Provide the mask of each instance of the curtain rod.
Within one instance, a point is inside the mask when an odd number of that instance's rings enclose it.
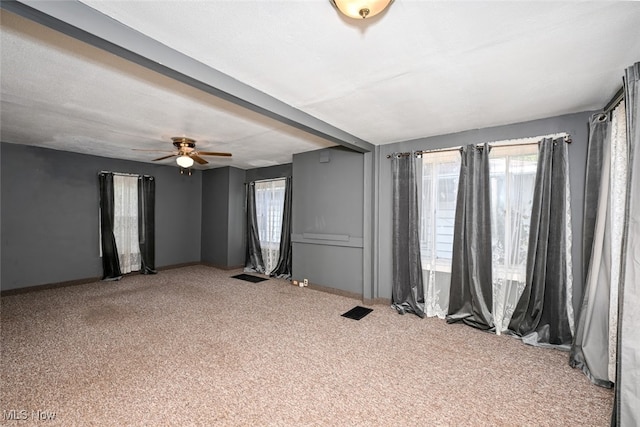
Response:
[[[456,146],[458,147],[445,148],[441,149],[421,150],[414,151],[414,154],[418,155],[427,154],[425,153],[443,152],[458,151],[462,149],[462,146]],[[394,156],[394,155],[401,156],[407,156],[411,155],[411,152],[402,152],[400,153],[395,153],[387,155],[386,158],[390,158]]]
[[[419,155],[436,152],[441,152],[458,151],[462,149],[462,146],[448,148],[427,150],[418,150],[414,152],[417,155]],[[539,144],[540,141],[535,141],[533,142],[522,143],[502,144],[493,144],[489,143],[490,148],[494,147],[498,148],[503,147],[507,147],[528,145]],[[404,152],[400,153],[394,153],[386,156],[387,158],[391,158],[395,155],[400,156],[407,156],[411,155],[411,152]],[[556,137],[562,137],[567,144],[572,142],[570,135],[565,134],[563,135],[559,135]],[[477,144],[476,147],[482,147],[484,143],[482,144]]]
[[[620,87],[620,88],[613,97],[605,106],[603,110],[604,114],[607,114],[617,107],[620,102],[625,99],[624,88],[625,87]]]
[[[266,179],[256,180],[248,182],[248,184],[250,184],[258,182],[269,182],[282,180],[286,180],[288,178],[286,177],[279,177],[281,178],[276,178]]]
[[[103,173],[110,173],[114,175],[123,176],[142,177],[148,177],[153,178],[152,176],[148,175],[142,175],[129,173],[117,172],[107,171],[103,170],[98,173],[98,175],[99,175]]]

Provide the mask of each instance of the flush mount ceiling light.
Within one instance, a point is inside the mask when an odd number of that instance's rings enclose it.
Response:
[[[182,155],[176,159],[177,164],[183,168],[189,168],[194,164],[194,160],[190,157],[187,155]]]
[[[348,17],[356,19],[362,18],[363,19],[377,15],[390,5],[395,0],[330,0],[333,5],[341,12]]]

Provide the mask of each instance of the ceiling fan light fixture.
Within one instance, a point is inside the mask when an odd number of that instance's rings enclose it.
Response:
[[[190,157],[186,155],[182,155],[182,156],[177,157],[176,161],[178,165],[182,167],[183,168],[189,168],[194,165],[194,160]]]
[[[330,0],[339,11],[350,18],[359,19],[363,19],[377,15],[388,7],[394,0]]]

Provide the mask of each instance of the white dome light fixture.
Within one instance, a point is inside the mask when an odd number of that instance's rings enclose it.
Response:
[[[358,19],[363,19],[377,15],[388,7],[394,0],[330,0],[333,5],[343,14],[351,18]]]
[[[179,156],[176,160],[177,164],[183,168],[189,168],[194,164],[194,160],[190,157],[186,155],[181,155],[183,156]]]

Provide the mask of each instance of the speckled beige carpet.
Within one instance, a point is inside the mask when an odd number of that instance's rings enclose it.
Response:
[[[386,305],[374,305],[374,311],[358,322],[340,315],[361,302],[349,298],[292,286],[287,281],[273,280],[255,284],[229,278],[240,271],[222,271],[201,265],[164,271],[154,276],[129,276],[119,282],[103,282],[2,297],[1,425],[126,426],[244,426],[354,426],[441,425],[462,426],[533,425],[608,426],[612,405],[613,391],[593,386],[581,372],[568,366],[568,353],[530,347],[513,338],[484,333],[463,325],[448,325],[442,320],[399,315]]]

